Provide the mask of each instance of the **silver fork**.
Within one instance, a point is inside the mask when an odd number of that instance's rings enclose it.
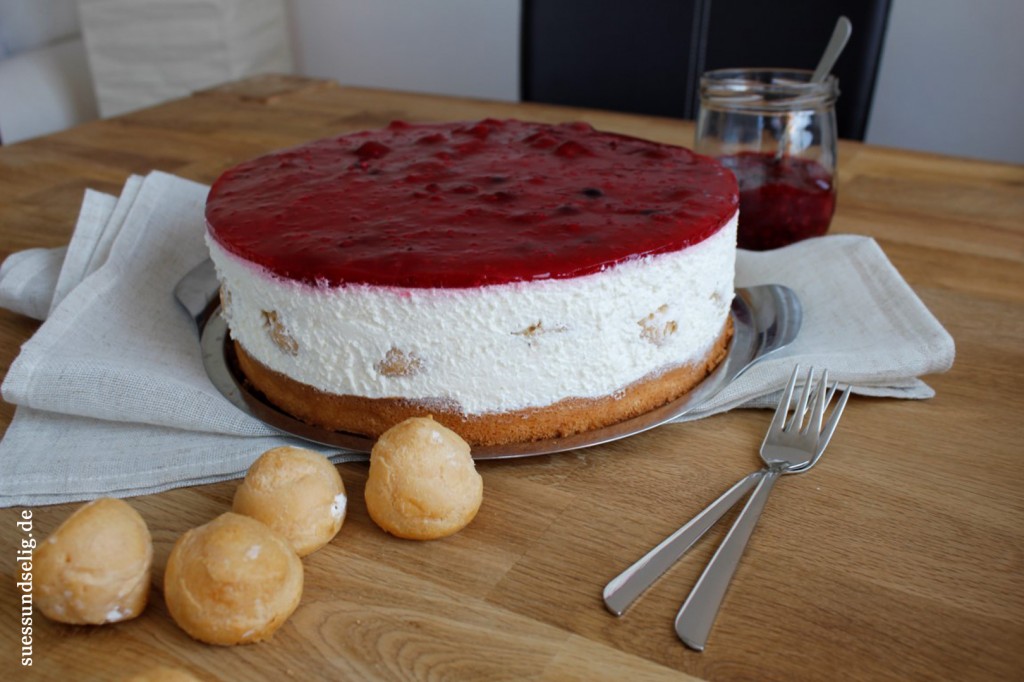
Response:
[[[720,518],[757,484],[757,488],[676,617],[676,630],[683,642],[698,650],[702,649],[732,575],[774,483],[781,474],[804,473],[817,463],[830,439],[849,396],[849,387],[844,391],[828,421],[824,423],[824,411],[834,396],[837,386],[828,387],[826,370],[817,386],[809,421],[805,424],[812,391],[813,367],[809,370],[802,395],[791,420],[789,414],[799,369],[798,365],[793,371],[761,448],[761,455],[767,467],[742,479],[703,511],[611,581],[604,589],[604,601],[609,610],[620,616],[661,575],[690,549]]]
[[[799,403],[790,420],[789,411],[799,368],[795,367],[789,383],[776,411],[760,449],[760,454],[767,466],[753,493],[695,585],[677,615],[675,622],[676,633],[686,646],[702,652],[730,582],[774,484],[780,475],[806,472],[817,463],[829,442],[848,399],[850,388],[845,389],[827,423],[824,422],[824,412],[837,387],[828,388],[828,375],[825,369],[816,388],[812,389],[813,367],[809,369]],[[811,392],[815,395],[810,417],[806,419]]]

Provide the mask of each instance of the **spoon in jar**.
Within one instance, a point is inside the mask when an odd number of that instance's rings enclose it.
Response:
[[[826,79],[845,47],[852,33],[852,22],[845,16],[839,16],[830,39],[810,79],[810,83],[821,83]],[[794,138],[796,131],[792,129],[800,120],[797,116],[789,119],[779,138],[775,161],[780,162],[784,155],[790,140]]]
[[[836,24],[830,39],[810,79],[813,84],[823,82],[828,75],[847,44],[852,32],[852,24],[846,16],[840,16]]]

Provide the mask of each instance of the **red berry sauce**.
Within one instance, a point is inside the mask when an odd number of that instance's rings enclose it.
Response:
[[[836,193],[832,177],[827,170],[815,161],[787,156],[778,159],[772,154],[746,152],[719,159],[736,174],[739,184],[740,214],[737,239],[739,248],[754,250],[767,250],[781,247],[806,238],[824,235],[827,231],[834,211]]]
[[[583,123],[552,125],[487,119],[479,122],[414,125],[396,121],[386,128],[317,141],[247,162],[226,171],[212,187],[205,210],[210,234],[221,247],[282,277],[311,284],[341,285],[350,283],[417,288],[458,288],[585,275],[638,256],[682,250],[716,233],[734,215],[738,202],[736,178],[719,163],[681,148],[598,131]]]

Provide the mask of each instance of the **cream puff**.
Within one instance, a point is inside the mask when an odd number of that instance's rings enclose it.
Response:
[[[244,480],[236,490],[233,503],[233,511],[253,518],[264,523],[285,537],[299,556],[305,556],[321,548],[333,539],[340,529],[345,519],[347,503],[343,482],[335,466],[323,455],[306,449],[286,446],[268,450],[252,464]]]
[[[372,519],[384,530],[398,537],[420,540],[436,539],[454,534],[470,523],[476,515],[482,502],[483,484],[470,453],[470,447],[458,434],[429,418],[416,417],[405,420],[384,432],[372,448],[365,497],[367,508]]]
[[[269,637],[287,620],[299,603],[303,587],[303,568],[300,560],[285,538],[261,522],[246,516],[228,512],[206,524],[188,531],[177,540],[169,556],[164,579],[164,593],[169,612],[177,624],[194,639],[217,645],[233,645],[260,641]]]
[[[35,606],[45,615],[55,621],[74,624],[99,624],[119,622],[137,617],[145,607],[149,593],[153,547],[150,533],[144,520],[129,504],[120,499],[100,498],[79,508],[68,518],[37,548],[34,559]]]

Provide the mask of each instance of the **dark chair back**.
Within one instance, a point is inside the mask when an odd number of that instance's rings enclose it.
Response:
[[[520,96],[524,100],[693,119],[698,111],[700,74],[709,69],[755,66],[814,69],[839,15],[847,15],[853,24],[853,36],[832,72],[838,77],[841,94],[837,104],[838,131],[841,138],[862,140],[865,134],[891,0],[791,0],[785,3],[750,0],[522,0]]]

